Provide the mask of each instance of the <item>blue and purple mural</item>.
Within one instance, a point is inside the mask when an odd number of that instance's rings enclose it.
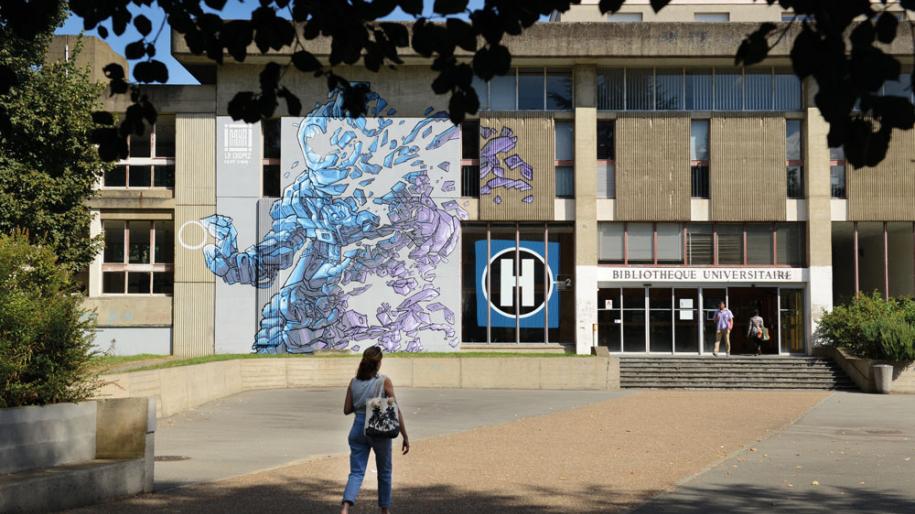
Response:
[[[283,173],[289,179],[281,197],[269,207],[270,230],[244,251],[238,251],[236,220],[222,212],[201,220],[216,241],[203,249],[207,268],[227,284],[265,289],[280,280],[283,285],[261,308],[253,349],[265,353],[307,353],[327,349],[359,350],[361,346],[378,344],[388,351],[450,350],[458,346],[460,297],[460,219],[467,217],[457,201],[456,183],[460,172],[460,132],[443,113],[426,112],[426,118],[398,118],[380,95],[369,96],[368,117],[345,118],[341,96],[333,94],[303,119],[283,118],[283,152],[294,152],[297,158]]]
[[[481,181],[480,196],[491,196],[493,204],[502,204],[503,198],[499,193],[499,189],[508,190],[514,189],[522,192],[527,192],[533,190],[534,171],[531,165],[526,162],[516,153],[511,153],[516,147],[518,143],[518,138],[509,127],[503,127],[499,130],[490,127],[480,126],[480,137],[484,142],[480,151],[480,177]],[[526,204],[534,203],[534,194],[527,194],[520,201]],[[512,178],[508,176],[507,170],[517,170],[518,178]],[[492,178],[487,179],[492,174]]]

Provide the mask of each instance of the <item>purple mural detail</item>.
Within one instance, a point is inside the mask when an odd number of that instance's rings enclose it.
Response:
[[[217,214],[200,220],[216,241],[202,249],[207,267],[228,284],[244,284],[270,289],[282,269],[293,268],[279,292],[264,306],[252,349],[260,353],[307,353],[327,349],[357,349],[367,344],[376,344],[388,351],[422,351],[422,333],[439,332],[452,348],[458,345],[454,316],[442,311],[440,288],[435,284],[436,269],[453,254],[460,241],[460,219],[468,214],[453,200],[441,202],[433,197],[434,186],[420,156],[420,139],[432,138],[431,120],[443,119],[444,113],[434,113],[403,130],[388,130],[395,122],[382,113],[387,103],[375,93],[368,94],[367,118],[346,118],[340,94],[331,94],[325,104],[317,105],[298,126],[297,140],[304,157],[304,168],[270,209],[271,229],[261,241],[239,252],[233,219]],[[365,172],[378,175],[383,169],[386,175],[397,174],[390,189],[366,192],[358,188],[347,196],[351,178]],[[405,298],[396,306],[384,301],[375,308],[374,319],[350,306],[350,300],[374,294],[397,303],[395,295]],[[437,148],[455,137],[446,129],[424,148]],[[318,153],[312,139],[329,139],[332,151]],[[368,162],[377,153],[383,165]],[[363,179],[362,187],[372,183]]]
[[[514,154],[505,159],[505,163],[509,169],[514,169],[525,163],[522,158],[518,154]]]
[[[449,180],[444,182],[441,188],[442,192],[453,192],[455,189],[455,181],[451,180]]]
[[[436,166],[442,170],[446,172],[448,172],[450,167],[450,162],[444,162],[440,163]]]
[[[501,155],[509,153],[517,147],[518,138],[509,127],[502,127],[499,131],[491,127],[480,127],[480,133],[484,141],[480,153],[480,178],[481,182],[480,195],[484,196],[492,194],[496,189],[513,189],[521,191],[528,191],[533,189],[533,168],[516,153],[512,153],[505,158]],[[533,194],[522,199],[522,203],[531,204],[534,199]],[[501,204],[503,199],[500,195],[493,195],[493,203]],[[510,170],[518,173],[520,177],[511,177]],[[483,183],[490,175],[495,176]]]

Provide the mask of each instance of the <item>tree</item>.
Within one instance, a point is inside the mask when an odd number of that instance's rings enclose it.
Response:
[[[82,296],[75,293],[68,269],[59,265],[53,249],[47,246],[31,245],[25,235],[15,231],[12,235],[0,235],[0,408],[80,401],[90,397],[96,386],[96,380],[90,367],[92,337],[94,321],[90,313],[81,308]]]
[[[94,186],[106,166],[89,140],[97,126],[93,120],[93,112],[99,109],[104,88],[89,81],[87,70],[77,68],[74,59],[62,63],[42,64],[44,47],[40,37],[36,44],[18,41],[18,48],[29,48],[25,53],[11,54],[5,45],[0,52],[0,62],[16,70],[17,84],[11,87],[7,94],[0,96],[0,107],[6,114],[6,128],[0,132],[0,232],[8,234],[17,229],[27,232],[32,242],[49,245],[58,256],[60,263],[73,272],[81,270],[92,261],[100,249],[100,238],[89,238],[91,214],[86,202],[94,193]],[[17,41],[17,37],[2,40]]]
[[[261,0],[250,20],[225,20],[219,15],[227,0],[156,1],[174,31],[182,35],[191,51],[221,64],[227,54],[237,61],[245,60],[249,44],[255,44],[261,54],[291,46],[293,52],[290,61],[266,63],[260,75],[261,91],[239,91],[227,107],[233,118],[252,122],[271,117],[283,99],[291,116],[301,113],[301,101],[280,82],[285,72],[293,68],[326,80],[329,89],[341,89],[350,114],[363,115],[367,86],[353,85],[338,73],[338,65],[361,65],[372,71],[402,63],[398,51],[409,46],[431,61],[430,67],[439,74],[430,85],[436,94],[448,94],[451,120],[461,122],[467,113],[476,113],[480,104],[471,84],[474,75],[486,80],[510,70],[511,56],[502,39],[517,35],[552,11],[564,12],[580,0],[485,0],[483,7],[469,10],[467,0]],[[735,64],[751,65],[764,59],[772,45],[796,26],[801,27],[790,52],[795,72],[801,78],[812,76],[820,87],[814,102],[830,126],[828,141],[832,147],[844,146],[847,160],[854,166],[875,165],[884,159],[893,129],[911,129],[915,121],[915,110],[909,100],[875,94],[883,82],[899,78],[900,62],[879,47],[896,39],[899,22],[887,9],[888,0],[872,5],[871,0],[778,0],[779,6],[798,15],[787,25],[765,23],[739,43],[735,41]],[[133,16],[128,5],[151,5],[153,0],[71,0],[70,9],[84,19],[84,29],[96,29],[103,39],[108,33],[107,23],[120,36],[131,22],[144,37],[126,46],[126,58],[136,61],[133,74],[140,83],[167,82],[167,67],[155,58],[157,39],[163,28],[155,30],[147,16]],[[140,87],[128,85],[122,67],[112,64],[106,69],[112,94],[131,94],[132,103],[118,127],[112,122],[93,134],[106,161],[127,156],[127,135],[144,131],[143,119],[152,124],[157,114]],[[25,30],[38,23],[24,24],[22,16],[36,17],[36,4],[53,10],[54,0],[10,0],[0,12],[0,22]],[[321,37],[331,39],[331,52],[325,64],[308,51],[304,42]],[[398,7],[415,19],[409,24],[382,21]],[[603,13],[618,11],[626,0],[600,0],[599,7]],[[899,0],[903,9],[915,12],[915,0]],[[672,0],[651,0],[651,5],[657,12]],[[431,4],[435,16],[423,16],[425,4]],[[473,54],[471,60],[459,56],[459,48]],[[0,71],[0,93],[4,90]],[[777,0],[760,0],[772,5]]]

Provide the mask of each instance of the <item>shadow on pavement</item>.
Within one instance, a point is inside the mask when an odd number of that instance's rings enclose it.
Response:
[[[281,484],[229,486],[216,483],[200,487],[180,488],[75,510],[70,513],[132,513],[165,512],[198,513],[207,512],[234,513],[338,513],[342,484],[338,481],[315,479],[304,479]],[[580,488],[556,487],[546,485],[529,488],[508,490],[503,494],[484,493],[442,485],[398,488],[395,483],[393,511],[399,514],[491,513],[574,514],[592,514],[624,511],[646,497],[629,493],[621,495],[597,486]],[[350,513],[378,513],[375,490],[363,489],[358,503]]]
[[[824,513],[837,514],[851,512],[867,514],[878,514],[915,512],[915,503],[912,496],[903,496],[894,492],[845,487],[815,486],[817,489],[797,490],[783,488],[774,489],[745,484],[737,484],[724,487],[679,487],[675,491],[659,496],[634,510],[634,514],[754,514],[775,512]]]

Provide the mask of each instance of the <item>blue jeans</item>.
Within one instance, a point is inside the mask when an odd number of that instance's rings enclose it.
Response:
[[[378,478],[378,503],[380,508],[387,508],[391,507],[392,493],[392,439],[368,439],[364,434],[365,412],[356,412],[354,421],[348,437],[349,446],[351,450],[350,459],[350,472],[343,496],[343,501],[354,505],[364,478],[370,451],[374,449]]]

